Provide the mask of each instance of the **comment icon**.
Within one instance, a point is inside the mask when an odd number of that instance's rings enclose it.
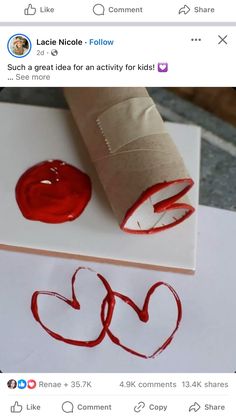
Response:
[[[74,407],[73,403],[69,401],[65,401],[64,403],[63,401],[62,408],[61,406],[63,412],[66,413],[73,413],[74,409]]]
[[[98,16],[101,16],[105,14],[105,8],[103,4],[98,3],[94,5],[93,8],[93,13]]]

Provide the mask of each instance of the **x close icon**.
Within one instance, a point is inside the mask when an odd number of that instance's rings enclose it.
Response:
[[[221,40],[218,42],[218,45],[223,44],[229,45],[227,44],[229,43],[225,40],[228,38],[228,35],[223,36],[219,35],[218,34],[218,38]]]

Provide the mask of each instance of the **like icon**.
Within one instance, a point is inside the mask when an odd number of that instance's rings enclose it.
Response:
[[[27,385],[27,382],[25,380],[21,379],[19,380],[18,381],[18,388],[21,389],[25,389]]]
[[[28,16],[32,16],[36,14],[36,10],[37,11],[35,7],[32,6],[32,4],[29,4],[27,8],[24,9],[24,14]]]
[[[15,401],[14,406],[13,404],[10,408],[11,413],[21,413],[23,409],[23,406],[18,403],[18,401]]]

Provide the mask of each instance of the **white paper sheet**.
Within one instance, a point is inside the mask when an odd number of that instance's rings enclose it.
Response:
[[[44,256],[30,255],[0,251],[0,324],[1,336],[0,369],[4,372],[232,372],[236,370],[236,286],[235,263],[236,233],[236,213],[204,207],[200,207],[199,223],[198,265],[196,274],[192,276],[112,266],[107,264],[83,263],[73,260],[66,260]],[[131,355],[112,343],[107,336],[101,344],[93,348],[83,348],[69,345],[55,340],[45,332],[32,316],[30,305],[32,293],[36,290],[52,290],[71,298],[71,276],[79,265],[89,266],[106,277],[113,289],[127,295],[141,305],[150,286],[157,281],[165,281],[175,288],[181,299],[183,308],[183,319],[173,342],[157,358],[145,360]],[[88,274],[86,279],[81,277],[75,287],[84,308],[84,313],[70,311],[69,307],[61,302],[59,310],[57,304],[44,300],[39,303],[51,326],[73,338],[93,338],[100,326],[99,313],[99,303],[106,293],[94,276]],[[170,295],[164,289],[154,295],[151,307],[150,324],[143,326],[128,308],[119,303],[115,312],[113,328],[125,340],[140,350],[149,351],[163,340],[172,327],[176,317],[176,308]],[[157,328],[160,324],[160,334]],[[93,310],[88,309],[93,306]]]

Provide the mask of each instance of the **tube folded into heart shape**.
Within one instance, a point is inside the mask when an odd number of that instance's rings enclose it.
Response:
[[[172,227],[182,222],[194,212],[194,208],[183,197],[193,185],[193,181],[186,170],[184,162],[178,150],[167,131],[155,104],[145,88],[65,88],[65,95],[75,120],[94,164],[111,206],[122,230],[126,232],[142,234],[153,233]]]

